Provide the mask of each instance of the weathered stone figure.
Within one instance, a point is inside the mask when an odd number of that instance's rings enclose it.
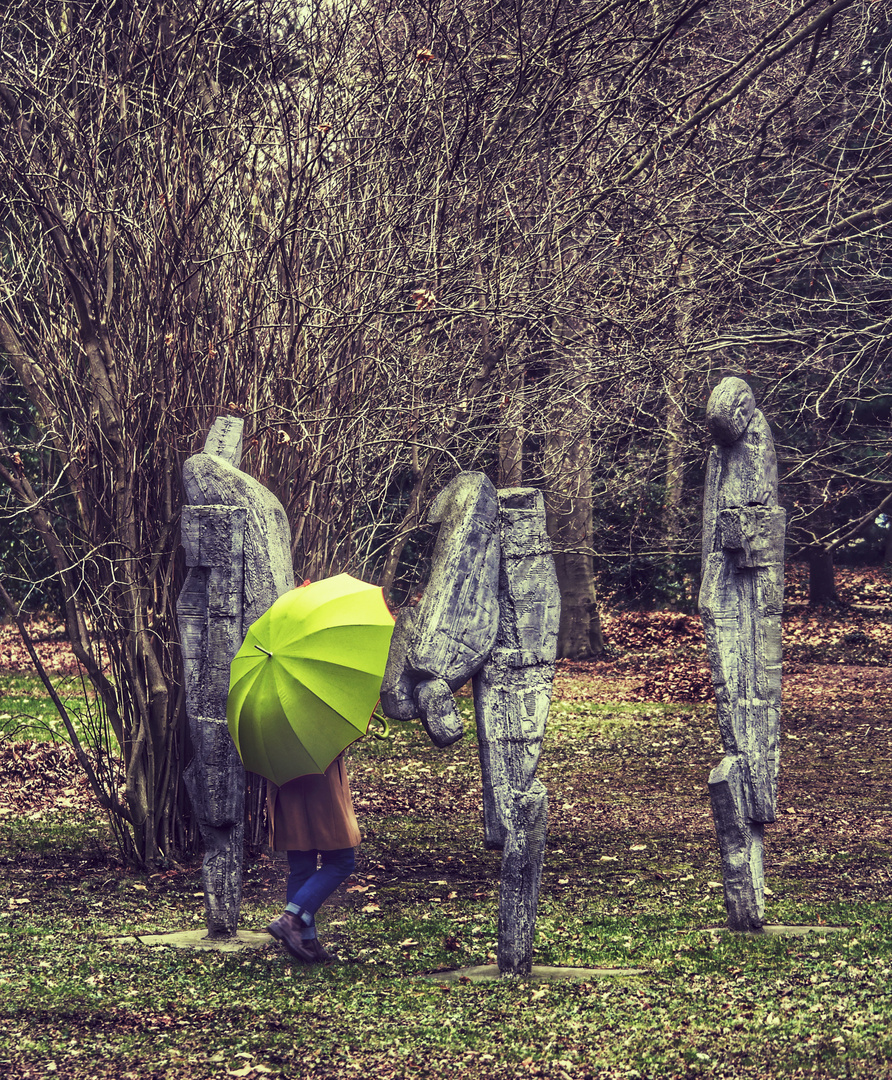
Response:
[[[428,513],[428,522],[440,524],[428,585],[418,606],[402,610],[397,618],[382,687],[381,708],[390,718],[407,720],[420,717],[434,744],[443,748],[459,740],[464,730],[452,695],[480,669],[496,641],[499,611],[498,588],[500,551],[497,490],[483,473],[461,473],[436,497]]]
[[[227,728],[226,713],[230,664],[249,626],[284,592],[293,586],[289,526],[281,502],[258,482],[238,469],[242,454],[242,419],[227,417],[216,419],[202,451],[184,463],[183,478],[187,504],[183,507],[181,529],[188,574],[177,605],[183,659],[187,715],[194,756],[185,773],[187,788],[198,819],[204,848],[203,879],[208,937],[225,938],[236,933],[241,900],[245,772]]]
[[[729,928],[740,931],[758,931],[764,923],[763,826],[775,820],[779,761],[779,730],[781,695],[781,630],[785,513],[777,504],[777,464],[772,435],[748,385],[739,378],[727,377],[718,384],[707,404],[707,423],[715,442],[708,460],[704,497],[702,579],[699,603],[716,696],[718,719],[725,755],[709,776],[710,795],[720,851]]]
[[[498,962],[501,974],[523,974],[531,971],[533,938],[546,835],[547,799],[545,788],[535,775],[550,702],[560,613],[560,597],[540,492],[522,488],[498,492],[482,473],[461,473],[437,496],[428,518],[440,524],[430,580],[420,604],[399,614],[382,687],[382,709],[395,720],[419,717],[436,745],[446,746],[460,738],[463,729],[451,693],[472,678],[483,785],[484,838],[487,847],[503,850],[500,896]]]

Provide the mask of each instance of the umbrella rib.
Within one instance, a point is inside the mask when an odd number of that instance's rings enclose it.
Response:
[[[306,775],[305,770],[322,772],[331,759],[368,732],[373,698],[378,698],[394,624],[380,588],[343,576],[320,586],[313,604],[313,587],[284,593],[250,628],[240,651],[232,661],[227,720],[246,767],[269,777],[272,783],[281,784],[285,775]]]

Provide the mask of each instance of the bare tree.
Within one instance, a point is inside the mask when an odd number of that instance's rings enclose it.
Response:
[[[530,481],[546,489],[565,602],[563,653],[588,656],[600,647],[592,572],[611,563],[686,550],[686,464],[700,449],[684,435],[715,362],[737,364],[780,336],[794,366],[774,373],[766,353],[760,400],[824,414],[829,391],[807,381],[808,365],[846,365],[829,383],[834,404],[874,393],[886,314],[878,291],[854,329],[842,323],[880,262],[886,206],[878,195],[886,141],[876,79],[858,94],[834,68],[837,28],[845,24],[845,55],[855,57],[871,7],[860,0],[806,0],[793,10],[719,0],[661,2],[394,0],[296,6],[277,0],[42,0],[18,2],[0,22],[5,81],[0,82],[0,168],[7,197],[0,226],[0,339],[10,411],[0,450],[0,473],[52,558],[71,641],[102,702],[126,771],[122,790],[109,781],[103,795],[137,861],[153,862],[188,834],[179,778],[185,755],[172,602],[180,585],[176,558],[180,461],[198,448],[215,414],[244,414],[250,428],[244,467],[276,490],[290,514],[296,574],[311,577],[346,568],[403,592],[424,560],[415,531],[428,496],[457,468],[481,468],[506,486]],[[790,322],[794,283],[832,251],[852,289],[803,299]],[[828,183],[831,149],[841,198],[796,191],[799,177]],[[841,134],[868,115],[882,129],[852,150]],[[833,459],[796,448],[796,468]],[[819,336],[801,323],[819,313]]]
[[[638,351],[628,370],[637,394],[634,408],[617,401],[615,431],[622,453],[606,468],[618,497],[601,501],[605,516],[597,538],[609,540],[611,526],[629,529],[628,564],[632,573],[693,563],[702,457],[695,421],[710,385],[730,370],[757,382],[761,400],[780,428],[782,456],[789,467],[782,488],[791,512],[791,554],[809,552],[814,568],[832,566],[832,551],[864,530],[888,504],[881,463],[889,448],[884,426],[886,390],[882,343],[888,315],[887,269],[882,256],[889,212],[885,190],[888,120],[888,16],[869,3],[806,3],[782,12],[767,5],[717,2],[693,7],[670,28],[657,59],[617,112],[601,143],[620,156],[637,139],[642,153],[621,175],[614,195],[605,183],[592,199],[598,210],[609,204],[618,237],[615,258],[605,261],[617,286],[606,310],[610,348]],[[658,18],[665,18],[672,5],[659,5]],[[629,476],[629,465],[640,459],[636,475]],[[823,595],[816,572],[813,594]]]
[[[361,385],[344,346],[354,328],[339,314],[336,327],[313,325],[311,312],[288,307],[303,298],[289,284],[307,272],[300,259],[314,242],[322,252],[329,236],[319,227],[294,251],[294,226],[286,208],[322,184],[324,153],[312,131],[301,38],[287,48],[283,8],[174,0],[145,4],[47,1],[8,9],[2,24],[5,82],[0,83],[0,167],[7,196],[2,225],[0,340],[21,423],[7,424],[0,453],[0,473],[51,555],[72,647],[96,690],[111,735],[106,741],[123,759],[126,780],[120,791],[109,770],[102,794],[130,859],[152,863],[189,837],[180,779],[184,756],[173,600],[179,590],[177,550],[181,460],[197,449],[215,413],[246,413],[254,432],[247,466],[266,476],[275,469],[295,513],[297,556],[312,550],[311,570],[355,557],[349,525],[319,540],[362,479],[356,448],[372,453],[365,414],[348,406]],[[314,357],[314,330],[341,346]],[[46,475],[36,480],[26,464],[40,460]],[[97,761],[111,751],[102,744],[93,748]],[[343,296],[328,278],[335,303]]]
[[[886,402],[890,386],[886,354],[891,312],[887,251],[892,208],[888,195],[890,156],[890,54],[892,30],[888,12],[872,3],[841,5],[813,39],[805,39],[767,85],[750,87],[723,139],[736,150],[723,171],[710,170],[708,201],[723,213],[704,233],[702,279],[714,295],[724,294],[724,319],[698,335],[702,355],[719,356],[760,383],[764,407],[772,414],[781,431],[782,490],[790,521],[788,554],[807,554],[811,567],[811,600],[818,603],[834,599],[833,552],[863,533],[890,504],[890,485],[885,463],[891,449]],[[733,25],[735,35],[753,31],[742,20]]]

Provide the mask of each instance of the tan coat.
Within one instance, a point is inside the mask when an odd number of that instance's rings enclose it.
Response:
[[[271,846],[276,850],[337,850],[359,846],[361,838],[353,806],[346,768],[342,757],[338,757],[329,767],[324,775],[314,774],[297,778],[279,787],[269,784],[267,802]]]

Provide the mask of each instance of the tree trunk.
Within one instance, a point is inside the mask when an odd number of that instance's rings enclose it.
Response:
[[[499,465],[497,486],[501,489],[521,486],[523,482],[523,430],[524,410],[523,406],[524,372],[523,367],[516,367],[512,370],[506,367],[503,376],[502,384],[503,392],[502,408],[504,416],[504,423],[499,435]]]
[[[584,659],[600,656],[603,652],[603,641],[594,580],[592,556],[571,552],[555,552],[555,563],[561,594],[562,606],[557,655],[561,658]]]
[[[665,418],[666,452],[665,481],[665,497],[662,522],[664,541],[668,557],[673,563],[677,557],[682,526],[681,510],[684,488],[684,450],[687,425],[683,407],[687,378],[687,351],[692,313],[692,277],[686,258],[676,276],[679,293],[675,322],[676,336],[666,381],[667,402]]]
[[[684,437],[685,419],[680,403],[684,382],[679,362],[669,376],[669,397],[665,417],[666,458],[665,471],[665,493],[662,520],[663,540],[667,559],[674,564],[678,554],[681,525],[681,510],[684,485]]]
[[[809,491],[813,510],[809,519],[807,555],[809,562],[809,606],[832,605],[838,603],[835,588],[834,561],[833,548],[828,540],[822,540],[833,531],[833,513],[830,502],[831,496],[828,485],[823,485],[815,479],[809,483]],[[811,452],[816,455],[831,442],[828,422],[816,417],[810,426],[809,441]]]
[[[547,527],[553,546],[562,605],[557,654],[559,658],[586,659],[603,654],[603,642],[595,587],[593,554],[591,549],[593,532],[591,467],[592,445],[588,423],[572,424],[574,418],[565,415],[557,421],[547,439],[546,452],[548,487],[546,494]],[[587,401],[590,393],[587,365],[575,360],[576,397],[584,404],[583,415],[587,416]]]
[[[808,551],[809,563],[809,606],[833,605],[839,602],[835,590],[835,570],[833,553],[828,551],[820,545],[815,545]]]

